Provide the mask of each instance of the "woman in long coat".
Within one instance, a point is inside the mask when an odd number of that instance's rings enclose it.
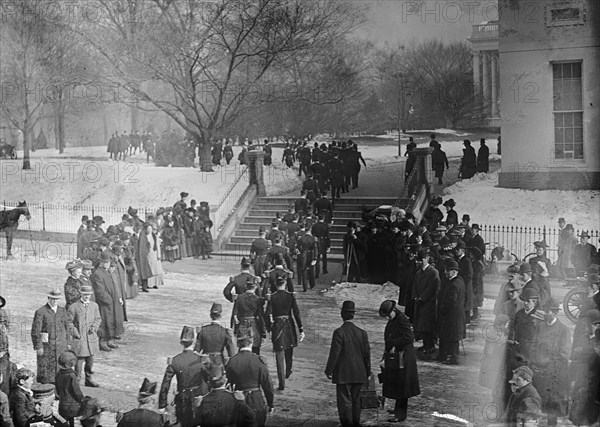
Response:
[[[388,321],[384,332],[385,350],[380,367],[384,368],[381,377],[383,381],[383,389],[382,393],[384,397],[396,400],[394,411],[395,418],[388,420],[392,422],[400,422],[406,419],[409,398],[420,394],[420,390],[415,352],[413,344],[414,338],[408,318],[396,307],[396,302],[392,300],[386,300],[381,305],[379,311],[380,317],[387,317]],[[402,362],[398,363],[391,362],[392,357]]]

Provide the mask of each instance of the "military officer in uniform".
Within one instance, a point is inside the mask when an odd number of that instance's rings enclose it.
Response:
[[[236,298],[240,295],[246,291],[246,284],[249,279],[256,280],[254,275],[250,274],[250,261],[244,256],[241,261],[241,273],[234,277],[232,276],[230,277],[229,282],[224,289],[223,292],[224,297],[229,301],[235,303]],[[234,328],[235,325],[232,312],[230,328]],[[235,294],[231,293],[234,288],[235,290]]]
[[[265,269],[266,261],[266,257],[268,250],[270,246],[269,242],[266,238],[266,232],[262,227],[259,231],[259,237],[252,242],[250,251],[250,255],[251,259],[254,263],[254,271],[256,276],[261,276]]]
[[[284,267],[288,269],[292,269],[292,260],[288,248],[283,244],[283,240],[280,238],[275,238],[273,241],[273,246],[268,250],[267,257],[267,261],[271,266],[275,266],[275,261],[277,257],[281,256],[285,262]]]
[[[148,378],[144,378],[143,382],[138,394],[138,401],[139,407],[125,413],[118,412],[116,416],[117,427],[137,427],[141,426],[148,427],[163,427],[169,425],[169,418],[167,412],[159,413],[154,409],[157,384],[156,382],[150,382]]]
[[[159,396],[159,409],[163,410],[168,406],[167,398],[173,376],[177,377],[177,393],[175,399],[177,418],[182,427],[194,427],[198,425],[198,420],[195,419],[194,408],[194,402],[196,397],[204,395],[208,392],[208,383],[210,379],[209,373],[202,361],[202,357],[194,353],[195,329],[189,326],[184,326],[180,338],[180,343],[184,347],[183,352],[174,357],[167,367],[163,380]]]
[[[277,288],[276,282],[278,278],[284,278],[286,281],[287,290],[290,292],[294,292],[294,288],[292,279],[293,277],[293,272],[289,270],[284,267],[284,261],[283,257],[279,255],[274,260],[274,269],[265,272],[266,278],[266,282],[263,288],[263,297],[268,293],[272,293],[276,292]]]
[[[297,346],[304,338],[304,334],[298,306],[294,294],[285,290],[286,284],[286,279],[282,277],[277,279],[277,291],[271,295],[266,310],[267,326],[267,330],[271,332],[271,337],[276,358],[276,363],[279,385],[278,390],[284,390],[285,386],[285,379],[289,378],[292,372],[293,356],[293,348]],[[299,339],[296,333],[296,325],[300,334]]]
[[[234,393],[226,389],[227,379],[226,375],[224,373],[219,377],[212,378],[210,385],[212,390],[203,398],[198,410],[198,416],[201,427],[242,427],[255,425],[255,411],[248,406],[245,402],[243,393],[239,392]]]
[[[319,261],[322,261],[323,270],[323,274],[328,274],[327,263],[327,253],[329,252],[330,244],[329,225],[325,221],[325,217],[320,213],[318,217],[318,221],[312,228],[313,237],[317,238],[317,242],[319,255],[317,259],[317,263],[315,267],[315,277],[318,278],[320,273],[320,265]]]
[[[307,292],[307,281],[312,290],[315,286],[315,274],[314,267],[317,261],[318,253],[317,243],[311,232],[311,225],[307,224],[305,227],[305,232],[298,240],[298,249],[299,253],[298,258],[298,282],[303,288],[303,292]]]
[[[237,349],[233,335],[233,331],[229,328],[223,327],[220,322],[222,311],[222,305],[214,302],[210,310],[210,315],[212,322],[197,329],[197,337],[194,352],[201,353],[207,355],[212,366],[221,365],[219,372],[224,372],[224,366],[229,358],[237,353]],[[228,358],[223,354],[225,349],[227,349]]]
[[[226,366],[226,372],[229,383],[233,386],[235,390],[243,393],[248,406],[256,411],[256,422],[255,426],[260,427],[264,426],[266,422],[267,411],[266,406],[268,406],[268,412],[272,414],[274,406],[274,398],[273,387],[266,363],[262,357],[253,353],[251,347],[253,340],[252,336],[246,336],[238,339],[240,350],[237,354],[230,359]]]
[[[252,348],[252,352],[256,354],[260,354],[260,349],[262,338],[266,338],[266,333],[263,316],[263,311],[264,299],[256,295],[257,284],[253,279],[249,279],[246,286],[246,292],[238,296],[233,309],[234,320],[236,325],[234,329],[238,337],[251,335],[253,339]]]

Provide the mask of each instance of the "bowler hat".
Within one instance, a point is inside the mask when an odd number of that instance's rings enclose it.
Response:
[[[102,216],[94,216],[93,218],[93,222],[97,225],[99,225],[105,223]]]
[[[83,285],[80,289],[80,293],[83,295],[89,295],[93,294],[93,290],[91,286],[87,285]]]
[[[138,393],[138,397],[141,398],[145,398],[153,395],[156,394],[157,383],[155,382],[151,382],[148,378],[144,378],[143,382],[140,389]]]
[[[453,207],[457,204],[455,202],[452,198],[450,199],[449,199],[443,203],[444,206]]]
[[[379,313],[380,317],[387,317],[394,309],[397,303],[393,300],[386,300],[381,303],[379,310]]]
[[[59,355],[58,360],[58,364],[65,368],[71,368],[75,366],[77,362],[77,356],[74,352],[69,350],[65,350]]]
[[[221,314],[222,312],[222,305],[218,303],[213,303],[211,307],[210,312],[212,314]]]
[[[6,304],[6,299],[4,297],[0,296],[0,308],[3,308]]]
[[[535,300],[539,299],[539,294],[538,292],[535,288],[529,287],[523,290],[520,296],[521,301]]]
[[[343,302],[342,306],[341,311],[353,313],[356,311],[355,308],[355,304],[354,302],[350,300],[347,300]]]
[[[581,233],[578,237],[583,238],[590,238],[590,235],[585,231]]]
[[[512,371],[514,372],[513,373],[517,375],[523,379],[529,382],[531,382],[533,377],[533,373],[532,369],[527,366],[521,366]],[[512,379],[511,381],[508,382],[512,382]]]
[[[533,243],[536,248],[540,247],[546,249],[548,247],[545,241],[546,240],[541,240],[543,241],[536,241]]]
[[[519,268],[519,272],[520,274],[527,273],[531,273],[532,271],[531,265],[527,262],[525,262],[521,264]]]
[[[450,259],[445,262],[445,269],[448,270],[453,270],[458,271],[459,269],[458,263],[453,259]]]
[[[47,293],[47,297],[49,298],[56,299],[60,299],[62,296],[62,294],[59,288],[54,288]]]
[[[472,230],[481,230],[480,226],[477,224],[473,224],[471,227]]]
[[[567,230],[574,230],[574,228],[572,224],[567,224],[564,229]]]
[[[195,338],[195,330],[193,327],[189,326],[184,326],[181,333],[180,338],[180,342],[190,342],[194,340]]]
[[[181,192],[180,195],[180,197],[188,197],[189,195],[189,193],[185,192]]]
[[[466,251],[466,245],[464,241],[462,240],[458,240],[457,242],[456,249],[465,249]]]
[[[559,223],[563,222],[562,223],[566,222],[565,219],[566,218],[561,217],[558,219],[558,223]]]

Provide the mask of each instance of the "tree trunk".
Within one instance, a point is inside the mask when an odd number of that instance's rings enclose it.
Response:
[[[63,154],[65,146],[65,126],[66,104],[64,98],[64,92],[61,87],[58,98],[57,109],[57,130],[58,146],[59,154]]]
[[[194,136],[198,143],[199,147],[198,151],[199,159],[200,170],[203,172],[213,172],[212,163],[210,136],[204,134],[200,134],[194,133]]]
[[[130,105],[131,128],[132,133],[139,130],[138,125],[139,127],[139,115],[138,102],[136,101],[135,105]]]
[[[103,136],[104,134],[103,142],[106,143],[107,143],[109,139],[108,132],[108,126],[106,116],[106,110],[103,104],[102,108],[103,120]]]
[[[31,135],[31,131],[28,118],[30,112],[26,111],[26,118],[24,122],[23,131],[23,163],[22,170],[31,170],[30,159]]]

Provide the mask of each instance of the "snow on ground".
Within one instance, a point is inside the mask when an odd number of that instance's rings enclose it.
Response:
[[[600,228],[600,191],[583,190],[579,191],[544,190],[528,190],[501,188],[497,187],[498,179],[498,172],[487,175],[477,175],[471,180],[464,180],[446,188],[443,192],[445,200],[452,197],[457,203],[456,209],[460,216],[467,211],[475,223],[496,224],[520,226],[538,226],[555,227],[559,217],[565,217],[576,229],[593,230]]]

